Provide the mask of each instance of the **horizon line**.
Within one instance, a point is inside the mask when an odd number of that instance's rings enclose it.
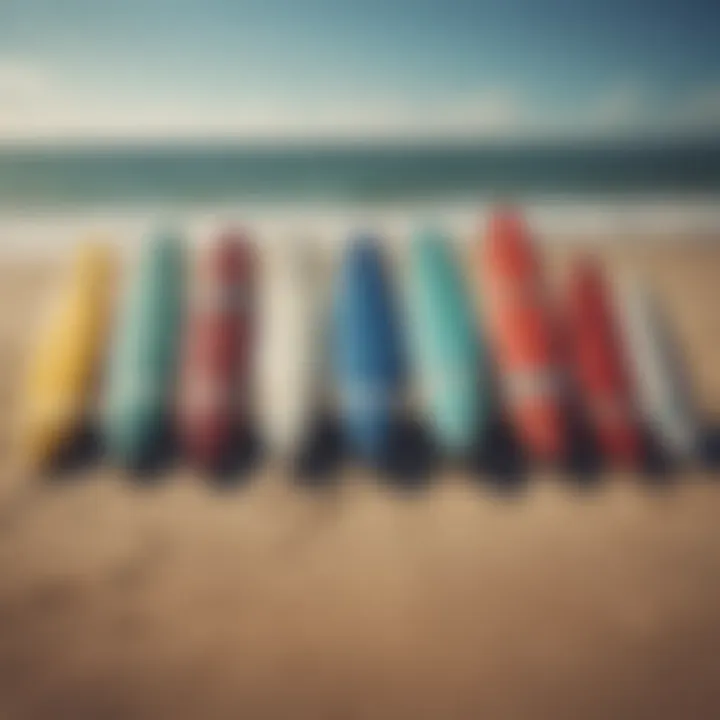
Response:
[[[720,148],[720,131],[692,134],[665,132],[623,133],[611,134],[568,134],[481,136],[431,136],[330,136],[326,137],[293,135],[280,136],[202,135],[100,136],[78,137],[0,137],[0,152],[24,150],[126,150],[152,148],[243,149],[347,149],[361,147],[372,149],[442,149],[560,147],[599,148],[607,146],[620,147],[627,146],[655,148],[659,146],[690,147],[695,146],[706,147],[716,145]]]

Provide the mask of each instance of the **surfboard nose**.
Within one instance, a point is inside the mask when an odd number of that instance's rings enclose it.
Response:
[[[493,210],[488,218],[487,225],[484,231],[484,252],[487,263],[492,265],[494,274],[499,277],[529,278],[539,273],[539,264],[533,245],[529,240],[530,236],[530,230],[520,210],[508,205],[504,205]]]

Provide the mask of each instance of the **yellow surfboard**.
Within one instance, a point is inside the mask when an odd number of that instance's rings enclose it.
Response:
[[[51,314],[42,330],[39,341],[30,360],[22,405],[21,443],[25,458],[33,467],[45,467],[75,439],[88,417],[101,364],[104,357],[111,311],[114,271],[112,254],[107,246],[99,243],[87,243],[78,247],[69,275],[61,292],[51,309]]]

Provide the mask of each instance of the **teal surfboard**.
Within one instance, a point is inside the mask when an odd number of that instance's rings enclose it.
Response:
[[[438,446],[450,455],[468,454],[482,438],[489,414],[490,404],[486,365],[472,298],[467,288],[448,241],[443,235],[430,229],[414,235],[410,246],[407,289],[409,330],[413,353],[413,369],[419,386],[423,409]]]
[[[112,459],[122,465],[131,467],[139,465],[150,459],[167,433],[174,391],[181,325],[184,281],[184,250],[181,241],[172,235],[161,235],[150,240],[143,250],[134,274],[127,288],[116,327],[111,353],[104,412],[104,438],[107,451]]]

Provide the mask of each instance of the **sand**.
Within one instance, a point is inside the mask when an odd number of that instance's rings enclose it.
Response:
[[[4,259],[0,274],[0,454],[0,718],[152,718],[383,718],[643,719],[720,717],[720,480],[708,470],[686,470],[658,483],[628,474],[607,473],[592,487],[582,487],[570,478],[536,471],[516,493],[500,493],[487,478],[446,471],[421,490],[401,490],[347,466],[331,488],[298,489],[278,466],[266,465],[246,480],[220,492],[186,470],[173,470],[153,486],[144,486],[111,469],[91,464],[63,478],[30,478],[12,469],[12,407],[35,320],[57,274],[57,261]],[[618,242],[601,250],[613,272],[634,267],[656,283],[684,348],[702,410],[720,412],[720,242],[635,242],[631,248]],[[553,268],[560,270],[567,252],[559,247],[550,252]]]

